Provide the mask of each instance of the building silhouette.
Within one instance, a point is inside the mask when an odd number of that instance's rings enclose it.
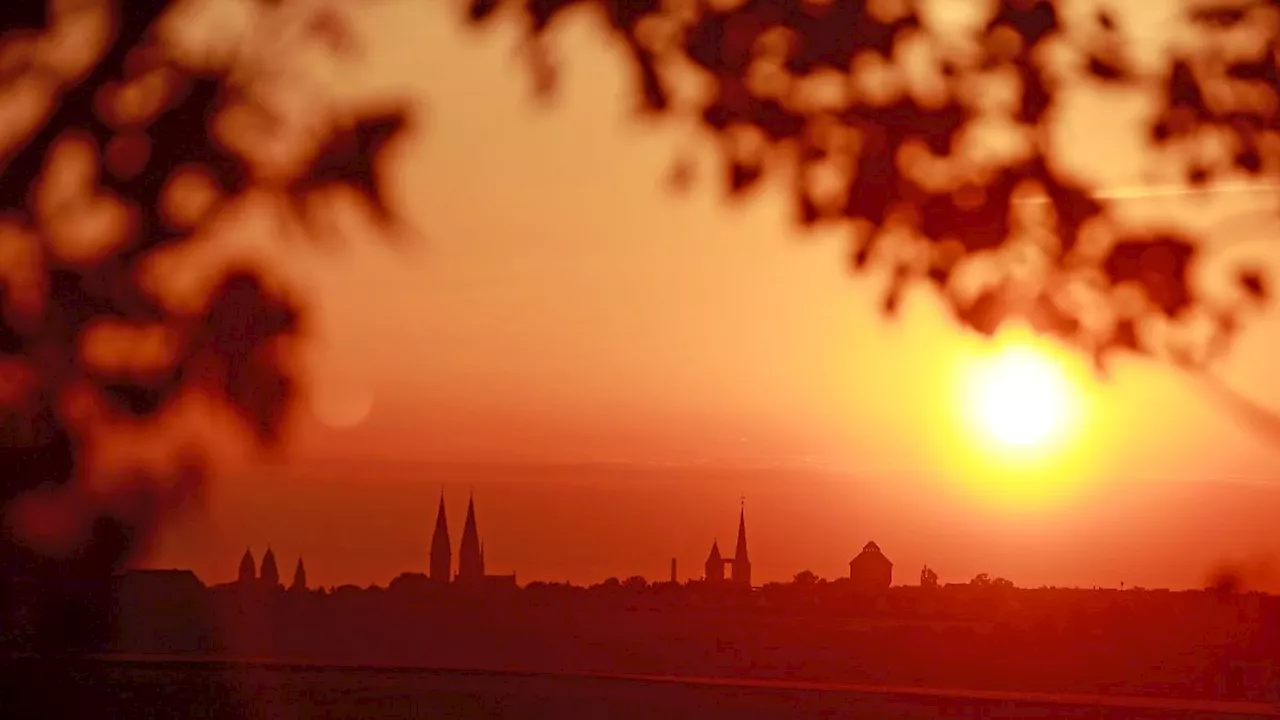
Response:
[[[442,489],[440,497],[435,527],[431,542],[430,549],[429,575],[431,580],[440,583],[448,583],[451,577],[452,569],[452,557],[443,492]]]
[[[483,550],[479,536],[474,505],[474,494],[469,499],[467,512],[459,552],[459,561],[457,577],[457,581],[461,583],[477,582],[482,580],[485,575],[484,559]]]
[[[751,586],[751,565],[749,557],[745,521],[745,507],[740,509],[740,515],[735,553],[732,558],[723,558],[718,547],[718,541],[714,541],[710,552],[704,566],[706,580],[710,582],[720,582],[725,580],[725,565],[730,565],[730,579],[736,584]]]
[[[256,564],[250,549],[247,548],[240,562],[237,579],[237,582],[243,585],[253,584],[257,578]]]
[[[458,554],[458,569],[452,580],[457,585],[492,587],[514,587],[516,583],[515,575],[490,575],[486,573],[484,545],[479,533],[473,494],[469,499],[466,517]],[[442,491],[438,508],[436,523],[430,547],[429,577],[432,582],[449,583],[452,560],[444,500]]]
[[[269,545],[260,566],[256,565],[251,549],[247,548],[241,559],[235,585],[245,589],[262,590],[277,590],[282,589],[278,564],[273,550]],[[306,569],[300,556],[296,566],[292,583],[288,588],[292,591],[303,591],[307,589]]]
[[[745,506],[740,508],[740,517],[735,554],[732,560],[732,578],[733,582],[751,586],[751,565],[748,552],[745,522]]]
[[[724,560],[719,550],[717,541],[713,539],[713,544],[704,566],[705,580],[711,582],[719,582],[725,580],[724,569]]]
[[[302,592],[307,590],[307,579],[306,572],[302,558],[299,557],[295,570],[292,582],[289,588],[290,592]]]
[[[279,572],[274,553],[269,545],[263,558],[259,574],[259,581],[262,586],[268,589],[276,589],[280,584]]]
[[[892,571],[893,563],[889,561],[875,542],[871,541],[867,543],[859,554],[849,563],[850,573],[849,578],[857,588],[870,591],[881,590],[889,588],[892,581]]]

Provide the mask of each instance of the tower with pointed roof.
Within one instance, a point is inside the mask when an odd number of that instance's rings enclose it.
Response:
[[[740,509],[740,518],[734,557],[731,562],[732,580],[736,583],[740,583],[751,586],[751,565],[748,552],[745,522],[745,506]]]
[[[429,577],[434,581],[441,583],[448,583],[451,577],[452,557],[443,493],[441,492],[436,521],[430,549]]]
[[[718,541],[714,541],[704,567],[705,579],[710,582],[719,582],[724,580],[724,560],[718,547]]]
[[[477,526],[474,505],[474,495],[469,498],[467,512],[459,552],[459,560],[457,578],[458,582],[482,582],[485,576],[484,559]]]
[[[868,591],[881,591],[889,588],[892,583],[892,575],[893,563],[886,557],[876,542],[870,541],[865,545],[860,553],[849,564],[851,581],[856,588]]]
[[[299,556],[292,582],[289,588],[290,592],[303,592],[307,590],[307,582],[306,573],[302,558]]]
[[[240,562],[237,581],[241,584],[249,584],[255,582],[257,577],[256,564],[250,549],[247,548]]]
[[[272,550],[269,546],[263,558],[260,570],[259,580],[262,585],[269,589],[276,589],[280,584],[279,573],[275,556]]]

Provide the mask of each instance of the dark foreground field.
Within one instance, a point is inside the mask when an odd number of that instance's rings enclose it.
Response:
[[[1255,704],[1160,705],[1147,699],[1137,706],[1115,698],[1102,705],[1084,698],[978,695],[834,686],[791,686],[749,682],[627,678],[382,668],[335,668],[211,662],[141,662],[110,660],[59,661],[19,659],[0,662],[0,715],[7,718],[117,718],[128,720],[155,718],[270,718],[277,719],[348,718],[352,720],[419,718],[507,718],[561,720],[572,718],[696,718],[700,720],[760,718],[1020,718],[1073,718],[1141,720],[1147,718],[1194,718],[1198,720],[1280,716],[1272,707]]]

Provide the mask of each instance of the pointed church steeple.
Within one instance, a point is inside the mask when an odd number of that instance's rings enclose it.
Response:
[[[306,573],[302,558],[299,556],[292,582],[290,586],[289,590],[293,592],[304,592],[307,588],[307,584]]]
[[[740,507],[740,519],[737,533],[737,537],[734,560],[749,561],[746,530],[745,523],[745,507]]]
[[[275,557],[270,545],[262,560],[260,575],[259,579],[262,585],[268,588],[273,589],[279,586],[280,582],[279,577],[279,573]]]
[[[431,580],[442,583],[449,583],[452,564],[451,545],[449,537],[443,491],[441,490],[435,526],[430,548],[430,558],[429,575]]]
[[[718,547],[718,541],[713,540],[713,544],[704,566],[705,580],[715,582],[724,581],[724,561],[721,553]]]
[[[745,521],[745,500],[740,510],[740,518],[735,553],[732,563],[732,578],[734,582],[743,583],[747,585],[751,585],[751,564],[749,559]]]
[[[238,582],[243,584],[248,583],[253,583],[257,578],[256,564],[252,554],[250,548],[246,548],[245,552],[241,559],[238,574]]]
[[[474,505],[473,493],[469,501],[459,553],[459,564],[457,578],[460,582],[465,582],[481,580],[485,574]]]

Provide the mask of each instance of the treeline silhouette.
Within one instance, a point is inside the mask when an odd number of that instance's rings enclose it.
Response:
[[[650,583],[638,577],[587,586],[534,582],[522,588],[440,585],[417,573],[401,575],[385,587],[308,589],[238,583],[206,587],[190,572],[144,570],[116,578],[113,642],[103,649],[117,654],[267,659],[313,664],[386,665],[750,677],[1051,692],[1106,693],[1209,699],[1280,700],[1275,654],[1280,628],[1280,598],[1258,593],[1224,592],[1219,588],[1191,591],[1018,588],[980,576],[970,583],[867,591],[845,579],[770,583],[754,590],[731,583]],[[8,626],[3,643],[20,648],[20,632]]]

